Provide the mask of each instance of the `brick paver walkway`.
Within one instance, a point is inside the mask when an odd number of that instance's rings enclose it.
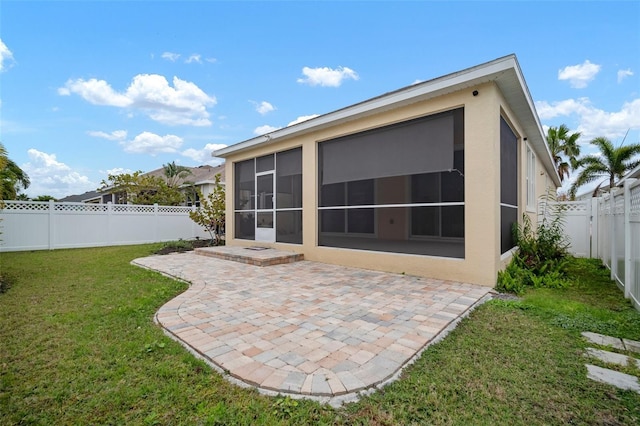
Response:
[[[481,286],[343,267],[307,261],[264,267],[249,265],[186,253],[137,259],[132,263],[190,282],[190,288],[163,306],[156,315],[157,322],[187,347],[235,378],[263,390],[331,399],[342,396],[344,401],[358,392],[387,382],[395,378],[403,367],[415,359],[421,350],[487,296],[491,289]]]

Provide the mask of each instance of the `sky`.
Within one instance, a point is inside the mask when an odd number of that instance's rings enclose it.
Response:
[[[104,1],[27,1],[1,0],[0,5],[0,140],[12,158],[32,179],[27,196],[51,195],[58,198],[97,189],[109,174],[153,170],[173,161],[184,166],[221,163],[211,156],[212,151],[306,119],[339,109],[421,81],[431,79],[515,53],[544,128],[565,124],[573,131],[580,131],[583,154],[595,152],[588,141],[602,135],[615,143],[640,143],[640,1],[502,1],[324,2]]]

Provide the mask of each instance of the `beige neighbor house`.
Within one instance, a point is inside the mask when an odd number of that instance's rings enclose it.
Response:
[[[178,179],[176,183],[183,192],[187,193],[187,198],[184,204],[188,206],[194,205],[199,206],[200,202],[199,198],[195,192],[194,189],[200,192],[205,198],[215,190],[215,176],[220,173],[220,181],[223,186],[225,185],[225,166],[223,164],[217,166],[203,165],[195,167],[186,167],[191,173]],[[164,168],[158,168],[145,174],[162,178],[166,178]]]
[[[498,272],[510,260],[513,250],[512,225],[528,213],[535,224],[538,199],[549,189],[554,192],[560,184],[535,108],[516,57],[512,55],[414,85],[215,151],[214,156],[226,158],[227,193],[227,246],[265,246],[302,253],[307,260],[494,286]]]
[[[217,166],[203,165],[195,167],[187,167],[190,173],[179,178],[175,182],[183,192],[187,193],[187,198],[183,204],[189,206],[194,205],[199,206],[200,202],[196,189],[205,197],[206,197],[215,190],[215,175],[220,174],[220,183],[225,186],[225,166],[222,164]],[[115,204],[121,204],[126,202],[121,193],[113,192],[108,189],[87,192],[83,194],[68,196],[58,201],[64,202],[105,203],[111,202]],[[146,173],[143,175],[151,175],[165,179],[165,168],[159,168]]]

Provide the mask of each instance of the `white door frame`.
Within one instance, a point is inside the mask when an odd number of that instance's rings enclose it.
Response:
[[[276,182],[274,169],[269,171],[256,173],[255,184],[256,203],[255,226],[255,242],[266,242],[271,243],[275,242],[275,204],[276,200],[275,193],[275,186]],[[273,192],[270,194],[260,194],[258,191],[258,182],[260,177],[268,176],[271,175]],[[260,197],[270,197],[272,198],[271,203],[271,208],[267,209],[261,208],[265,201]],[[269,221],[271,225],[269,228]]]

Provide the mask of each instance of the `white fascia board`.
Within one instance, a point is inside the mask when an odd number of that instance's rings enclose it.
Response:
[[[102,197],[101,196],[97,196],[95,197],[91,197],[86,199],[82,199],[81,202],[83,203],[87,203],[93,200],[98,200],[100,201]]]
[[[527,130],[527,136],[528,140],[536,152],[536,154],[543,164],[557,188],[561,186],[561,181],[554,163],[552,155],[546,141],[546,137],[541,124],[532,98],[518,62],[514,56],[514,68],[518,82],[526,101],[528,109],[531,113],[531,117],[521,117],[524,128],[529,127]],[[524,118],[529,118],[531,121],[529,126],[527,126],[527,120]],[[515,100],[509,100],[510,103]]]
[[[181,183],[180,188],[187,188],[193,186],[200,186],[209,184],[211,185],[215,184],[215,181],[213,180],[205,180],[201,181],[198,181],[192,184],[190,183],[186,184],[182,184]],[[220,184],[224,186],[224,181],[220,181]]]

